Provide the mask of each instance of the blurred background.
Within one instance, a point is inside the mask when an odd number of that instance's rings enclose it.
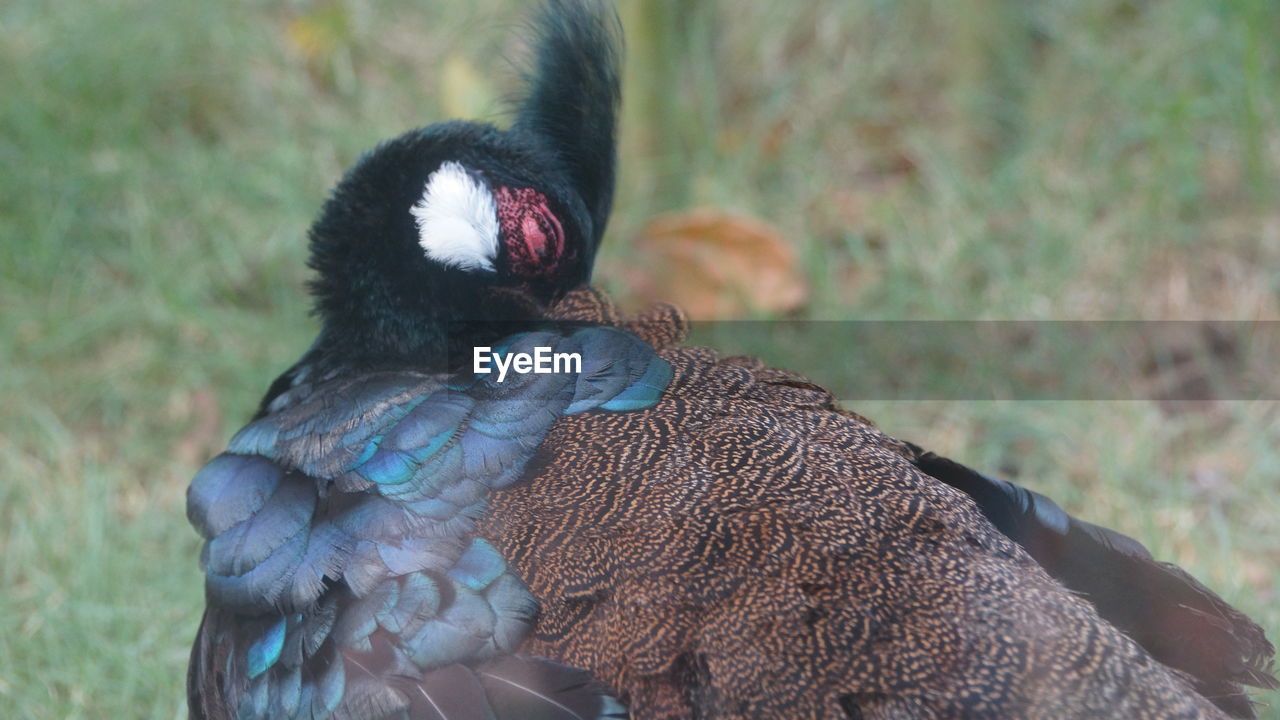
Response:
[[[203,605],[197,538],[184,519],[184,490],[192,474],[247,419],[267,384],[307,347],[315,330],[305,294],[305,230],[330,186],[363,149],[406,129],[459,115],[507,123],[504,100],[516,92],[526,3],[327,0],[53,2],[9,0],[0,6],[0,589],[0,716],[183,718],[185,657]],[[620,193],[596,280],[635,306],[655,297],[676,298],[700,318],[935,320],[1280,320],[1280,5],[1268,0],[994,0],[765,2],[620,0],[629,40]],[[1160,557],[1178,562],[1280,635],[1280,405],[1275,400],[1172,402],[1152,400],[847,401],[888,431],[1047,493],[1073,512],[1142,539]],[[1263,717],[1280,718],[1280,694],[1268,693]]]

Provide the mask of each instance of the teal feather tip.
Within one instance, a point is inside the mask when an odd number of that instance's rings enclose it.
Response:
[[[286,617],[281,617],[278,622],[271,626],[266,633],[251,645],[247,653],[248,677],[252,680],[263,673],[277,662],[283,649],[286,633]]]
[[[674,372],[672,366],[662,358],[654,356],[651,360],[643,376],[607,402],[603,403],[600,407],[605,410],[622,412],[646,409],[656,404],[671,382]]]
[[[506,571],[506,564],[500,553],[487,541],[482,538],[475,537],[468,548],[448,572],[450,578],[476,592],[481,591]]]

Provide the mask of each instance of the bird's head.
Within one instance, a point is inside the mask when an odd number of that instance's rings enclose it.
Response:
[[[536,20],[535,63],[513,125],[504,131],[487,124],[453,121],[412,131],[368,151],[336,186],[310,232],[315,308],[323,324],[319,345],[341,345],[345,355],[359,354],[359,364],[375,365],[457,350],[468,342],[468,328],[536,316],[540,307],[587,281],[609,215],[614,183],[616,113],[620,95],[617,71],[617,21],[611,10],[580,0],[550,0]]]

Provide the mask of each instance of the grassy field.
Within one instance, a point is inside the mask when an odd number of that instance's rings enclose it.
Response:
[[[0,456],[0,715],[7,718],[167,718],[184,716],[183,672],[202,603],[197,538],[184,519],[184,489],[191,475],[245,419],[270,380],[306,348],[314,331],[304,294],[304,231],[328,187],[361,150],[390,135],[464,111],[506,121],[493,99],[516,89],[509,66],[525,4],[499,1],[362,3],[331,1],[57,3],[11,0],[0,7]],[[636,42],[633,56],[667,59],[629,116],[621,195],[597,279],[616,288],[630,257],[629,241],[656,211],[710,205],[749,214],[778,227],[800,253],[811,295],[798,317],[821,319],[1280,319],[1280,6],[1270,0],[1143,0],[890,2],[839,0],[798,4],[701,0],[650,26],[662,43]],[[1261,400],[1175,406],[1153,402],[873,402],[855,406],[890,431],[972,463],[1010,473],[1078,513],[1143,539],[1157,555],[1180,563],[1280,634],[1280,404]],[[1261,714],[1280,719],[1280,694],[1270,693]]]

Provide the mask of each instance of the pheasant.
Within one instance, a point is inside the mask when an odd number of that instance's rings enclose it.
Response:
[[[409,132],[368,152],[339,182],[310,231],[312,288],[321,329],[312,347],[271,385],[251,422],[195,476],[188,491],[188,517],[201,536],[207,607],[191,654],[187,698],[194,718],[918,718],[1017,717],[1214,718],[1253,715],[1241,684],[1275,687],[1268,666],[1274,651],[1257,625],[1176,567],[1155,562],[1137,541],[1075,519],[1045,498],[889,437],[799,375],[682,344],[686,323],[672,307],[627,319],[586,283],[610,213],[614,179],[618,28],[612,13],[582,0],[550,0],[537,17],[535,70],[511,128],[452,121]]]

